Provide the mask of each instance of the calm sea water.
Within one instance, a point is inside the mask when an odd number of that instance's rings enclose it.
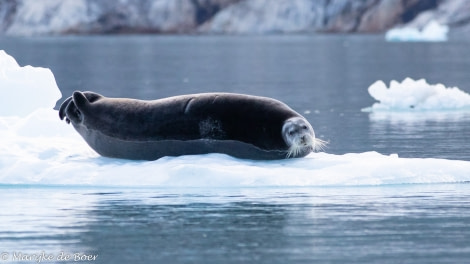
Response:
[[[0,224],[1,258],[14,263],[14,253],[52,255],[55,263],[65,263],[57,260],[60,256],[71,256],[71,263],[76,256],[98,256],[94,263],[325,263],[467,263],[470,258],[470,184],[433,185],[339,188],[317,188],[173,189],[131,189],[42,187],[6,186],[0,189],[1,209]]]
[[[52,256],[54,262],[73,261],[77,258],[98,257],[93,263],[424,263],[465,263],[470,261],[470,231],[469,184],[462,183],[407,186],[329,188],[159,189],[126,189],[20,186],[0,186],[0,261],[32,263],[33,254]],[[396,153],[402,157],[428,157],[470,160],[469,142],[470,116],[465,114],[413,115],[376,115],[359,111],[375,102],[367,93],[367,87],[377,80],[401,80],[406,77],[425,78],[431,83],[439,82],[470,92],[470,55],[467,41],[440,43],[386,43],[380,36],[292,36],[240,37],[220,36],[138,36],[23,38],[0,38],[0,47],[16,58],[19,64],[50,67],[64,96],[68,96],[75,90],[91,90],[110,96],[152,99],[185,93],[216,91],[247,93],[272,97],[282,100],[307,117],[320,137],[331,142],[326,152],[339,154],[374,150],[385,154]]]

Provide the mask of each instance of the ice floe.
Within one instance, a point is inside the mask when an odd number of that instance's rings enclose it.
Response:
[[[425,79],[415,80],[406,77],[401,83],[395,80],[391,81],[389,87],[382,81],[377,81],[371,85],[368,89],[369,94],[378,102],[367,108],[362,111],[381,112],[437,112],[462,111],[470,111],[470,95],[456,87],[447,87],[442,84],[428,84]]]
[[[221,154],[214,154],[174,157],[165,157],[155,161],[129,161],[101,157],[92,150],[71,126],[60,121],[57,111],[52,109],[61,95],[51,71],[47,69],[29,67],[20,67],[13,58],[4,52],[0,52],[0,70],[2,97],[5,103],[0,104],[0,185],[21,184],[31,185],[88,186],[163,187],[208,187],[325,186],[346,186],[427,183],[450,183],[470,181],[470,162],[454,160],[413,158],[401,158],[396,155],[384,155],[373,151],[362,153],[350,153],[342,155],[323,153],[313,153],[305,158],[275,161],[260,161],[242,160]],[[380,82],[371,86],[370,90],[372,95],[382,102],[377,106],[373,105],[372,110],[390,107],[398,107],[419,109],[437,105],[441,109],[446,109],[452,106],[465,107],[469,96],[456,89],[451,91],[449,96],[444,86],[436,86],[430,91],[425,81],[406,80],[402,84],[394,82],[389,90]],[[403,87],[418,86],[417,92],[409,92]],[[454,97],[459,98],[458,102],[450,104]],[[402,98],[403,93],[411,98]]]

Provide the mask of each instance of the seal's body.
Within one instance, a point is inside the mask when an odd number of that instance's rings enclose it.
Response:
[[[154,160],[164,156],[173,156],[212,153],[224,153],[238,158],[255,159],[280,159],[288,157],[303,157],[315,149],[315,135],[309,123],[301,116],[282,102],[269,98],[238,94],[216,93],[185,95],[150,101],[120,98],[108,98],[93,92],[74,92],[73,96],[63,102],[59,111],[60,118],[72,123],[74,127],[91,147],[102,156],[138,160]]]

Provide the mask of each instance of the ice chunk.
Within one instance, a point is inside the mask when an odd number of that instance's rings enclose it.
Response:
[[[226,155],[215,154],[173,157],[167,157],[154,161],[129,161],[101,157],[92,150],[72,127],[59,120],[57,111],[51,109],[60,95],[51,72],[47,69],[28,67],[19,67],[14,59],[3,52],[0,55],[0,68],[2,91],[5,104],[1,104],[0,127],[0,184],[54,185],[83,186],[186,187],[245,187],[294,186],[352,186],[421,183],[465,182],[470,180],[470,162],[439,159],[418,159],[400,158],[396,155],[383,155],[376,152],[355,153],[340,155],[321,153],[313,153],[305,158],[274,161],[253,161],[236,159]],[[408,79],[401,83],[393,82],[389,90],[382,81],[371,86],[370,91],[373,96],[386,102],[387,106],[394,107],[405,101],[404,107],[414,104],[418,109],[422,105],[441,106],[455,98],[465,97],[456,89],[447,95],[447,89],[442,85],[430,86],[424,80],[418,81]],[[398,99],[403,95],[407,96],[407,100]],[[11,108],[4,108],[9,102]],[[444,97],[444,103],[439,100]],[[416,92],[409,91],[416,88]]]
[[[54,76],[50,69],[30,66],[20,67],[14,58],[10,56],[4,51],[0,49],[0,87],[2,95],[0,98],[0,116],[25,116],[33,112],[39,108],[54,108],[56,101],[61,98],[61,93],[57,86]]]
[[[379,102],[372,105],[371,107],[363,109],[363,111],[375,111],[373,112],[383,111],[463,111],[461,110],[470,111],[470,95],[456,87],[446,87],[442,84],[438,84],[432,85],[427,83],[425,79],[415,80],[407,78],[400,83],[396,81],[391,81],[389,89],[383,81],[377,81],[371,85],[368,89],[370,95]]]
[[[449,29],[447,25],[442,25],[437,22],[433,20],[428,23],[422,30],[415,28],[408,27],[400,28],[394,28],[387,31],[385,37],[387,41],[427,41],[434,42],[447,41],[447,36]]]
[[[30,138],[18,137],[8,146],[0,145],[0,184],[63,185],[81,186],[172,187],[241,187],[302,186],[354,186],[423,183],[453,183],[470,181],[470,162],[439,159],[422,159],[400,158],[396,155],[383,155],[375,152],[355,153],[340,155],[321,153],[313,153],[305,158],[276,161],[253,161],[236,159],[222,154],[214,154],[174,157],[166,157],[155,161],[141,162],[103,158],[93,153],[80,138],[51,137],[39,140]],[[6,154],[6,147],[14,155]]]

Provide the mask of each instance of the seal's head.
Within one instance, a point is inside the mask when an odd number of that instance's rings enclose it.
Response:
[[[301,117],[293,117],[286,120],[283,125],[282,130],[282,135],[284,140],[288,146],[288,150],[287,157],[302,157],[308,155],[310,152],[323,149],[326,143],[326,142],[315,137],[314,131],[312,127],[308,121]]]

